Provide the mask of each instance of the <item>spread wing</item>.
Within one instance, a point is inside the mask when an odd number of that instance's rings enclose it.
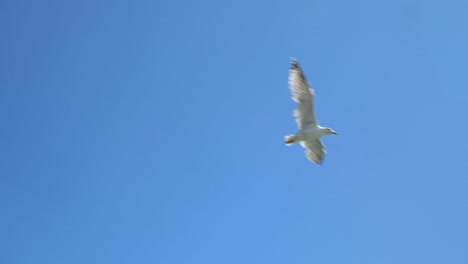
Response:
[[[289,75],[289,85],[292,95],[292,99],[299,104],[294,114],[296,117],[296,121],[300,129],[310,125],[314,126],[318,124],[317,123],[314,111],[314,91],[310,87],[297,61],[294,58],[291,62],[290,74]]]
[[[316,139],[312,140],[302,141],[301,144],[303,147],[307,149],[306,152],[306,157],[310,160],[318,164],[322,164],[324,158],[326,153],[325,147],[321,141],[320,139]]]

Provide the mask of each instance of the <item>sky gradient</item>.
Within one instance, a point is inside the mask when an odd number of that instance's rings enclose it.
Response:
[[[468,77],[468,2],[462,0],[358,1],[207,1],[16,1],[8,0],[0,2],[0,53],[0,144],[0,264],[100,263],[219,264],[259,263],[278,264],[415,264],[468,264],[467,191]],[[316,93],[316,110],[319,123],[332,128],[340,134],[323,139],[328,152],[322,167],[307,160],[300,145],[285,147],[283,137],[297,130],[292,114],[296,105],[290,98],[287,81],[290,56],[297,58]]]

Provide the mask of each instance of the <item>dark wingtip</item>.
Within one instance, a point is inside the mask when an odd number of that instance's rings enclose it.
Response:
[[[290,58],[291,69],[295,69],[299,68],[299,65],[297,59],[293,57]]]

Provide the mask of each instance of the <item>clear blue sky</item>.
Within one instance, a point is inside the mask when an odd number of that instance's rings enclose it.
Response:
[[[468,78],[468,2],[423,0],[359,1],[214,1],[19,1],[7,0],[0,3],[1,56],[0,63],[0,209],[0,264],[100,263],[217,264],[261,263],[276,264],[415,264],[468,264],[467,192]],[[283,136],[297,131],[292,114],[295,105],[286,86],[290,56],[297,57],[316,92],[318,120],[341,134],[323,139],[329,152],[322,167],[307,161],[300,146],[285,147]]]

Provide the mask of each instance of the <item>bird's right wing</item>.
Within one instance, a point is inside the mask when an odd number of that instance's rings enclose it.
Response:
[[[295,59],[292,59],[291,64],[289,76],[289,85],[292,95],[292,99],[299,104],[294,114],[296,116],[296,120],[300,129],[310,125],[314,126],[318,124],[317,123],[314,111],[314,91],[310,87],[298,63]]]
[[[326,153],[325,147],[321,141],[320,139],[316,139],[312,140],[302,141],[301,144],[303,147],[307,149],[305,152],[308,159],[318,164],[322,164],[324,158]]]

